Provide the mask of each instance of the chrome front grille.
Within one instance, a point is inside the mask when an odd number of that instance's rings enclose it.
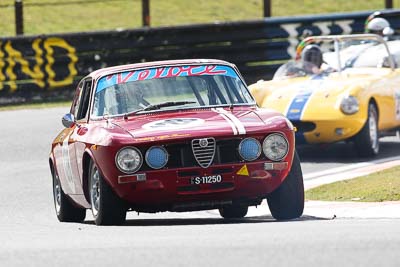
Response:
[[[216,146],[216,142],[214,138],[204,138],[200,139],[193,139],[192,142],[192,148],[193,154],[197,162],[201,167],[205,168],[209,167],[212,163],[215,155]]]

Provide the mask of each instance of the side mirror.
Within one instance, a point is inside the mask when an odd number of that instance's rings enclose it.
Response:
[[[75,123],[75,119],[73,114],[69,113],[67,114],[65,114],[62,119],[62,124],[67,128],[68,128],[72,127]]]

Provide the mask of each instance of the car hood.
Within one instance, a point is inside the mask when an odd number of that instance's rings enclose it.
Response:
[[[279,115],[275,112],[266,110],[251,108],[235,108],[232,110],[219,108],[213,109],[201,109],[190,111],[189,110],[174,112],[161,112],[138,115],[133,115],[126,120],[122,119],[113,121],[114,125],[123,129],[131,134],[136,141],[149,141],[169,139],[176,139],[197,137],[242,135],[262,129],[268,124],[268,119]]]
[[[338,102],[346,95],[361,89],[365,89],[369,88],[371,81],[381,76],[376,73],[366,73],[364,69],[364,73],[345,73],[341,75],[337,72],[330,75],[324,75],[309,77],[294,78],[285,80],[276,80],[265,82],[259,82],[251,86],[251,90],[260,106],[274,109],[281,112],[292,120],[298,120],[310,116],[314,117],[321,113],[321,110],[326,110],[327,108],[339,110]]]

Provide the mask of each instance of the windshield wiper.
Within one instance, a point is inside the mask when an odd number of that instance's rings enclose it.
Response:
[[[152,105],[152,104],[149,105],[143,108],[132,111],[124,114],[124,118],[127,118],[127,116],[135,114],[139,112],[146,111],[157,110],[164,107],[176,106],[198,103],[195,101],[167,101],[169,102],[164,102]]]
[[[153,110],[157,110],[164,107],[177,106],[189,104],[198,103],[194,101],[171,101],[167,102],[163,102],[158,104],[153,105],[149,105],[138,111],[146,111]]]

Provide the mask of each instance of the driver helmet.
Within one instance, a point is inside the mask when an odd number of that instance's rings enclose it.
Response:
[[[394,32],[389,23],[386,19],[382,18],[373,18],[367,25],[367,31],[370,33],[377,34],[381,36],[393,35]]]
[[[319,46],[314,44],[313,45],[309,45],[304,48],[302,52],[301,57],[303,64],[311,64],[319,68],[320,68],[323,62],[323,59],[322,52]]]

